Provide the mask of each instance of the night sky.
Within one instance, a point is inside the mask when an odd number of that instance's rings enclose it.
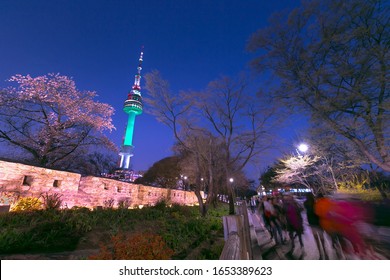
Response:
[[[89,0],[77,1],[73,0],[0,0],[0,88],[11,85],[5,81],[14,74],[28,74],[35,76],[56,73],[73,77],[79,90],[95,90],[98,94],[98,100],[112,105],[116,110],[113,120],[116,129],[108,136],[120,147],[126,126],[127,116],[122,110],[123,104],[134,81],[141,46],[144,46],[143,75],[153,70],[159,70],[164,79],[168,80],[173,91],[186,90],[200,90],[205,88],[209,82],[223,75],[234,75],[248,68],[248,63],[255,56],[244,49],[250,35],[267,24],[267,20],[271,13],[285,9],[290,9],[300,3],[295,0],[279,0],[275,1],[249,0],[146,0],[139,1]],[[134,170],[146,170],[156,161],[171,154],[173,139],[172,132],[148,113],[145,107],[144,113],[136,118],[134,135],[135,155],[132,159]],[[297,125],[284,133],[287,142],[296,137],[302,128]],[[250,176],[257,178],[257,169],[262,167],[253,167]]]

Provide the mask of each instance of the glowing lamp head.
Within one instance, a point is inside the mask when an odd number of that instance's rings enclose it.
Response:
[[[302,145],[301,143],[298,147],[299,151],[304,152],[304,153],[308,151],[308,147],[309,148],[307,144],[302,143]]]

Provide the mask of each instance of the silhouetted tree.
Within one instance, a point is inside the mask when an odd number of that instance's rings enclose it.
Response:
[[[233,196],[233,190],[229,184],[229,178],[241,173],[250,160],[261,155],[261,152],[271,146],[272,141],[268,140],[269,136],[267,126],[272,119],[273,111],[269,104],[255,102],[253,97],[246,90],[247,82],[243,79],[232,79],[225,77],[209,83],[206,89],[200,92],[181,92],[175,95],[170,91],[168,83],[160,77],[159,72],[155,71],[145,75],[147,94],[150,95],[143,99],[151,106],[150,112],[156,116],[158,120],[169,126],[182,149],[191,154],[194,170],[195,185],[200,186],[202,175],[202,162],[207,162],[209,170],[205,179],[209,187],[209,194],[216,195],[217,188],[211,187],[220,175],[214,173],[213,164],[214,158],[210,156],[210,152],[222,157],[218,167],[223,169],[223,180],[217,183],[224,189],[229,189],[230,213],[234,213]],[[207,156],[201,145],[196,143],[195,139],[202,139],[202,143],[206,143],[210,150]],[[203,215],[207,209],[203,204],[203,200],[199,193],[195,190]]]
[[[112,151],[108,150],[104,153],[99,151],[91,152],[83,154],[79,154],[78,156],[74,155],[71,160],[63,163],[64,169],[69,170],[80,173],[83,175],[101,176],[104,173],[110,173],[114,171],[117,167],[118,154]]]
[[[252,36],[247,49],[254,51],[260,50],[262,55],[253,61],[253,66],[260,72],[270,71],[272,77],[277,77],[276,86],[268,92],[279,102],[285,104],[291,109],[310,113],[312,120],[324,123],[326,129],[331,130],[351,143],[355,149],[364,157],[365,161],[376,165],[385,171],[390,172],[390,152],[389,148],[390,134],[389,114],[390,104],[389,92],[390,84],[390,51],[390,9],[388,1],[382,0],[315,0],[304,1],[301,7],[295,9],[287,15],[279,14],[273,16],[268,27],[261,29]]]
[[[277,175],[276,170],[278,165],[275,164],[271,166],[268,166],[266,170],[261,174],[259,180],[261,184],[265,189],[265,191],[268,191],[276,189],[281,188],[284,186],[283,184],[275,181],[274,179],[276,176]]]
[[[180,158],[176,156],[167,157],[160,160],[156,162],[147,170],[143,176],[137,179],[135,183],[139,184],[143,184],[155,186],[163,188],[173,189],[176,188],[180,179],[181,172],[180,163]]]

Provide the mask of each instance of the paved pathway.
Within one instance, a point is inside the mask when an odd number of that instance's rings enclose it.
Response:
[[[265,229],[262,218],[257,211],[254,214],[250,211],[247,212],[251,219],[257,238],[257,244],[253,245],[253,259],[278,260],[320,260],[320,255],[311,230],[310,226],[308,225],[305,212],[303,212],[304,224],[304,231],[303,238],[304,248],[300,247],[297,236],[295,239],[295,248],[291,253],[291,241],[289,240],[284,244],[276,244],[269,233],[267,229]],[[354,255],[337,255],[335,250],[333,249],[330,238],[325,233],[325,247],[330,260],[349,259],[360,259]],[[376,259],[387,259],[379,254],[375,254]]]

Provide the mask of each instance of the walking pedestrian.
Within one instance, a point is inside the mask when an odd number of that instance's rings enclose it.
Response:
[[[321,259],[329,259],[325,246],[324,231],[320,226],[319,218],[314,209],[316,201],[314,196],[312,192],[310,192],[306,194],[306,199],[304,203],[304,208],[305,206],[307,216],[307,220],[309,224],[319,252],[320,258]]]
[[[303,226],[303,220],[301,215],[302,209],[295,201],[291,194],[287,194],[286,196],[285,194],[284,207],[284,211],[286,216],[287,228],[292,245],[291,252],[294,250],[295,246],[295,237],[298,237],[299,242],[302,250],[303,250],[304,244],[302,239],[302,235],[304,231]]]
[[[255,211],[257,205],[256,201],[256,197],[253,196],[250,201],[250,205],[252,213],[253,213],[254,215]]]

